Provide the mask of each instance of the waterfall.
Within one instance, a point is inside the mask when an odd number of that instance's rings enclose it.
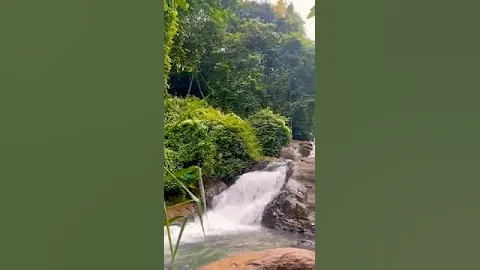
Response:
[[[207,212],[204,218],[204,223],[207,236],[221,235],[242,233],[261,229],[260,222],[263,211],[266,206],[279,192],[285,181],[287,169],[286,163],[279,163],[268,166],[265,170],[246,173],[240,176],[233,185],[213,199],[213,208]],[[203,240],[203,234],[199,220],[195,220],[187,224],[182,236],[181,242],[197,242]],[[175,226],[170,228],[175,242],[180,228]],[[169,241],[165,238],[165,244]]]

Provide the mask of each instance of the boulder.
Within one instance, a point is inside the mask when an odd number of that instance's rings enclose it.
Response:
[[[289,145],[283,148],[281,152],[280,157],[287,159],[295,160],[299,159],[303,157],[307,157],[312,153],[313,147],[313,142],[309,141],[300,141],[292,140],[289,144]]]
[[[300,146],[298,150],[298,152],[301,156],[302,157],[308,157],[313,149],[311,145],[309,144],[300,144]]]
[[[315,230],[315,171],[314,167],[315,163],[314,157],[293,161],[289,163],[290,172],[287,175],[286,182],[280,191],[276,196],[266,207],[262,215],[262,225],[269,228],[280,229],[295,232],[303,233],[314,236]]]
[[[280,154],[280,156],[281,158],[295,160],[297,157],[298,159],[298,155],[296,151],[297,150],[292,147],[287,147],[283,148]]]
[[[213,205],[213,201],[214,197],[222,192],[227,189],[228,186],[223,181],[219,180],[211,180],[206,183],[204,188],[205,192],[206,205],[207,209],[210,209]]]
[[[304,232],[314,233],[315,229],[314,224],[311,219],[310,207],[306,204],[308,195],[305,187],[297,181],[293,179],[289,179],[280,192],[266,207],[262,215],[262,225],[269,228],[281,229],[294,232],[306,233]]]
[[[263,251],[242,253],[228,257],[199,268],[197,270],[226,270],[230,269],[245,270],[315,270],[315,252],[310,250],[294,248],[276,248]]]
[[[309,250],[315,250],[315,241],[311,240],[304,240],[306,239],[297,241],[296,246],[296,247]]]
[[[266,159],[258,162],[253,165],[252,166],[248,171],[251,172],[264,170],[271,162],[271,160],[267,159]]]

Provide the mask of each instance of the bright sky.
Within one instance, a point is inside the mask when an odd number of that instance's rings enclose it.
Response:
[[[294,8],[296,12],[297,12],[302,16],[305,23],[304,27],[307,35],[310,39],[315,40],[315,17],[309,19],[305,19],[309,13],[311,9],[315,4],[315,0],[286,0],[287,6],[289,3],[293,3]],[[279,0],[267,0],[269,2],[275,4]],[[255,1],[260,2],[266,2],[266,0],[255,0]]]

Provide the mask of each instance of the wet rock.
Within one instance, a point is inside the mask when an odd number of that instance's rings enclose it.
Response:
[[[293,179],[290,179],[277,196],[266,207],[262,215],[262,225],[269,228],[281,229],[290,231],[303,233],[306,232],[314,233],[314,222],[312,222],[309,206],[305,203],[307,200],[307,195],[306,188],[297,181]]]
[[[280,156],[281,158],[294,160],[299,157],[296,152],[296,149],[293,147],[287,147],[283,148],[280,154]]]
[[[311,240],[300,240],[298,241],[297,242],[296,247],[309,250],[315,250],[315,241]]]
[[[274,171],[278,169],[280,167],[285,165],[286,164],[284,159],[280,158],[275,161],[273,161],[267,166],[262,170],[267,171]],[[288,165],[288,162],[287,163]]]
[[[214,197],[222,192],[227,189],[228,186],[223,181],[219,180],[211,180],[206,183],[204,188],[205,190],[206,207],[209,209],[213,206],[213,201]]]
[[[197,270],[226,270],[230,269],[245,270],[305,270],[315,270],[315,252],[310,250],[295,248],[277,248],[258,252],[252,252],[242,253],[229,257],[220,260],[199,268]]]
[[[301,142],[299,145],[298,153],[303,157],[308,157],[313,149],[313,145],[309,142]]]
[[[300,156],[301,155],[303,157],[308,157],[310,154],[311,152],[312,151],[304,148],[300,148],[298,152]]]
[[[313,151],[313,142],[309,141],[303,141],[299,142],[300,149],[301,148],[303,148],[311,151],[312,149]]]
[[[258,171],[264,170],[271,162],[271,160],[263,160],[256,163],[250,168],[249,172]]]
[[[307,234],[314,235],[315,231],[315,198],[314,194],[315,190],[314,180],[314,158],[308,158],[309,162],[298,160],[289,163],[290,172],[287,176],[286,182],[278,194],[266,207],[263,213],[261,222],[263,226],[270,228],[279,229]]]
[[[284,147],[281,152],[280,157],[287,159],[296,160],[297,160],[303,157],[308,157],[311,153],[313,150],[313,142],[309,141],[300,141],[292,140],[287,147]]]

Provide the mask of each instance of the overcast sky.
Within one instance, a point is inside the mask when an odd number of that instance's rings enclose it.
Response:
[[[298,12],[303,18],[305,22],[305,30],[307,35],[310,39],[315,40],[315,17],[308,19],[306,19],[307,15],[309,14],[310,10],[315,4],[315,0],[286,0],[286,4],[292,3],[296,12]],[[275,4],[278,0],[267,0],[271,3]],[[256,0],[254,1],[261,2],[266,2],[261,0]]]

